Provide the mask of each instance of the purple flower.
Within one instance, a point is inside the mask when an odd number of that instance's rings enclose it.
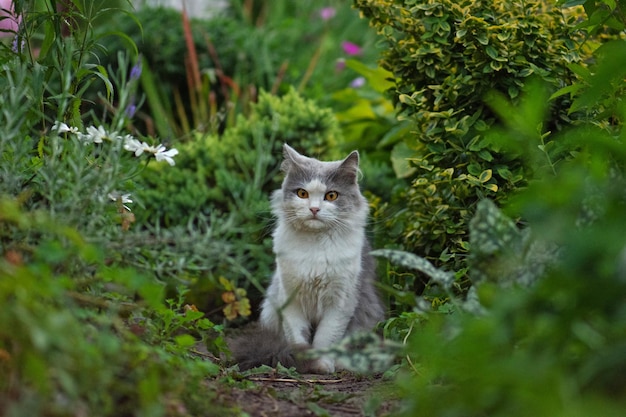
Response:
[[[363,77],[357,77],[350,83],[350,87],[355,88],[359,88],[364,86],[366,82],[366,79]]]
[[[356,44],[353,43],[348,41],[344,41],[343,43],[342,41],[342,47],[345,53],[350,56],[359,55],[361,52],[361,47]]]
[[[126,109],[125,111],[128,118],[133,118],[137,110],[137,106],[134,104],[130,104]]]
[[[322,20],[327,21],[331,19],[336,15],[336,11],[335,8],[331,7],[325,7],[320,10],[319,15]]]
[[[137,109],[134,96],[131,96],[130,101],[130,102],[126,108],[125,113],[127,117],[132,119],[136,113]]]
[[[25,39],[21,39],[21,43],[20,40],[20,35],[16,34],[13,40],[12,44],[12,48],[11,48],[14,53],[20,53],[24,50],[25,46]]]
[[[131,68],[130,75],[130,80],[137,80],[141,76],[142,70],[141,60],[137,60],[139,61]]]

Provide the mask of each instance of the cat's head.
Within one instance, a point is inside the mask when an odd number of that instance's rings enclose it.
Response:
[[[284,157],[281,168],[285,175],[281,190],[277,191],[273,197],[273,204],[274,212],[283,220],[296,229],[309,230],[326,230],[330,229],[345,230],[363,226],[368,212],[367,202],[360,192],[357,180],[359,172],[359,152],[353,151],[344,160],[327,162],[322,161],[302,155],[286,144],[283,149]]]

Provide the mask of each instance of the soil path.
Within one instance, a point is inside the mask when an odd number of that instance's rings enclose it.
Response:
[[[303,374],[297,378],[293,378],[269,374],[263,374],[246,377],[251,384],[244,388],[234,388],[221,399],[224,403],[237,404],[237,408],[253,417],[283,417],[314,416],[350,417],[361,416],[388,416],[394,409],[396,402],[393,398],[392,391],[393,383],[374,376],[365,377],[347,373],[343,373],[335,376],[326,376]]]

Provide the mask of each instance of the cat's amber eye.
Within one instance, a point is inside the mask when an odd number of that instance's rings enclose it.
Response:
[[[334,191],[330,191],[326,193],[324,198],[328,201],[333,201],[337,199],[339,195],[338,192]]]
[[[296,190],[296,193],[299,198],[305,199],[309,197],[309,196],[308,192],[304,189],[301,188]]]

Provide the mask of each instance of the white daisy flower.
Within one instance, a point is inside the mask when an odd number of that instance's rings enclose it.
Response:
[[[65,123],[56,121],[55,122],[52,128],[54,130],[58,132],[56,133],[64,133],[68,132],[74,134],[78,133],[78,128],[69,126]]]
[[[130,135],[127,135],[120,139],[123,140],[123,146],[126,151],[134,152],[135,156],[140,156],[143,152],[149,153],[154,155],[157,161],[165,161],[172,166],[175,165],[174,156],[178,154],[178,149],[173,149],[167,150],[166,147],[161,144],[155,147],[150,145],[145,142],[141,142]]]
[[[103,126],[95,127],[96,126],[91,126],[86,129],[87,133],[83,134],[79,133],[80,139],[84,141],[94,143],[101,143],[105,140],[112,140],[112,138],[116,138],[117,136],[115,132],[110,134],[106,132]]]
[[[159,145],[156,150],[155,155],[156,160],[159,161],[165,160],[170,166],[174,166],[175,165],[175,161],[173,159],[174,156],[178,154],[178,150],[174,148],[167,150],[164,146],[160,145]]]
[[[115,202],[121,202],[126,210],[131,211],[131,210],[126,204],[134,203],[132,202],[134,201],[130,199],[131,194],[130,193],[124,194],[122,194],[117,191],[113,191],[107,195],[109,199],[110,199]]]
[[[146,150],[148,146],[145,142],[141,142],[130,135],[126,135],[123,139],[125,144],[123,146],[126,151],[134,152],[135,156],[139,156]]]
[[[104,139],[108,138],[108,135],[103,126],[99,126],[98,128],[93,127],[95,126],[91,126],[86,129],[88,135],[93,143],[102,143]]]

